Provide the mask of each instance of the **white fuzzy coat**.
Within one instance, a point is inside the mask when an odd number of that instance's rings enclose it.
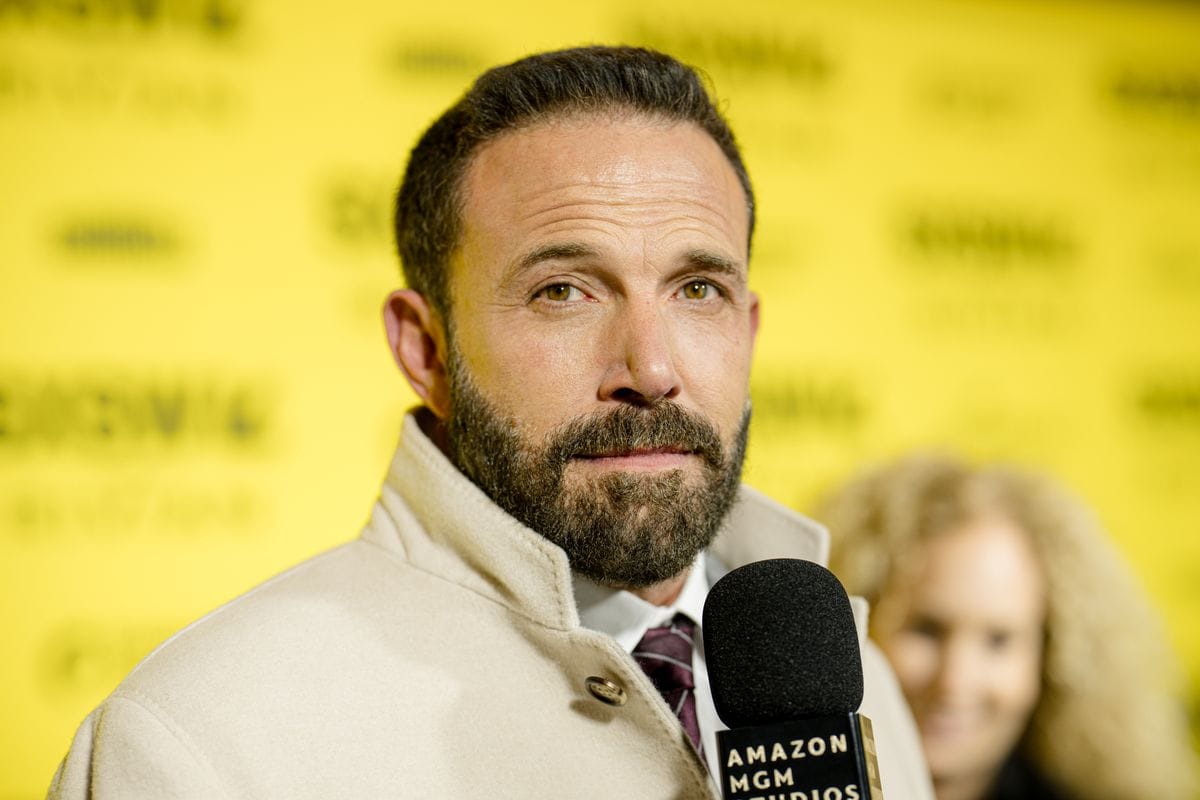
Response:
[[[608,636],[579,627],[567,557],[561,550],[505,514],[449,463],[409,416],[378,503],[360,538],[292,568],[182,630],[145,659],[83,723],[54,779],[48,797],[69,800],[121,798],[411,798],[461,800],[500,798],[712,799],[716,792],[669,709],[630,656]],[[862,710],[873,720],[887,800],[932,798],[913,724],[888,668],[873,645],[863,644],[866,696]],[[729,567],[767,557],[826,558],[826,532],[745,486],[714,554]],[[625,688],[629,701],[619,708],[600,703],[584,687],[588,676],[603,676]],[[861,632],[866,606],[856,604]]]

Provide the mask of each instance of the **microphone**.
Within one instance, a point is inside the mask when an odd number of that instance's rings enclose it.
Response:
[[[857,713],[863,697],[862,663],[853,615],[845,589],[832,573],[815,563],[794,559],[773,559],[750,563],[727,574],[711,588],[703,610],[704,648],[715,709],[730,730],[717,732],[721,790],[725,800],[883,800],[870,719]]]

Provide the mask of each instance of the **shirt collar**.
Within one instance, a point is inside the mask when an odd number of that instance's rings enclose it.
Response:
[[[665,624],[677,613],[683,613],[699,626],[702,618],[703,604],[709,588],[706,565],[706,555],[702,552],[694,562],[678,598],[669,606],[659,606],[648,602],[627,591],[602,586],[577,573],[573,573],[573,586],[581,625],[587,628],[610,635],[627,651],[631,652],[649,628]]]

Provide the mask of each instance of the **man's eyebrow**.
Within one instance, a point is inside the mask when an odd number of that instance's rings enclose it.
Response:
[[[518,259],[509,270],[510,277],[519,275],[529,269],[546,261],[561,260],[574,260],[599,257],[600,251],[589,245],[578,242],[563,242],[543,245],[532,250]],[[684,261],[689,267],[712,273],[723,274],[735,277],[744,277],[745,271],[740,263],[725,256],[709,250],[695,249],[684,254]]]
[[[724,256],[707,250],[691,250],[685,256],[687,262],[694,267],[706,271],[739,277],[744,276],[744,271],[739,263]]]
[[[536,248],[523,256],[514,264],[510,271],[510,275],[517,275],[545,261],[558,260],[569,260],[598,256],[598,251],[594,248],[578,242],[564,242],[547,244]]]

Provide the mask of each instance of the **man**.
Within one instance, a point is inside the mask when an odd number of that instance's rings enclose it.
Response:
[[[397,202],[397,239],[409,287],[388,298],[384,316],[392,352],[424,405],[408,417],[379,502],[361,539],[302,564],[185,629],[148,657],[83,725],[50,791],[54,797],[439,797],[713,798],[714,717],[699,651],[667,660],[694,667],[694,684],[674,688],[670,707],[638,663],[663,657],[651,640],[661,634],[690,648],[707,588],[725,568],[766,556],[825,557],[824,531],[738,484],[749,416],[748,378],[759,304],[746,285],[754,196],[732,136],[692,70],[661,54],[631,48],[589,48],[535,56],[489,72],[428,130],[413,152]],[[884,784],[891,798],[931,796],[911,722],[878,652],[866,648],[867,712],[874,717]]]

